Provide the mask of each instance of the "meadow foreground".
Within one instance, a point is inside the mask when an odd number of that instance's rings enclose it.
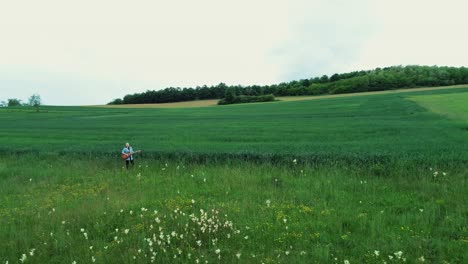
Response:
[[[374,164],[368,167],[348,165],[314,165],[295,160],[281,164],[257,164],[239,161],[205,164],[181,162],[174,160],[160,161],[140,159],[137,166],[127,171],[120,162],[111,159],[48,155],[21,155],[1,158],[0,163],[0,257],[2,262],[16,263],[22,259],[27,263],[199,263],[343,263],[346,259],[352,263],[419,263],[463,263],[466,259],[466,248],[468,237],[466,226],[466,205],[460,202],[466,198],[466,179],[468,171],[460,166],[436,167],[422,167],[406,164]]]

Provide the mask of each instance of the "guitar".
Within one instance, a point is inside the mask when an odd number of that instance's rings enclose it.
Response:
[[[140,151],[142,150],[137,150],[137,151],[129,153],[125,153],[121,154],[121,156],[122,160],[126,160],[128,158],[132,155],[138,153],[142,152]]]

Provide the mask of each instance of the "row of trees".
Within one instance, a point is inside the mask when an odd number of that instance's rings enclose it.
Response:
[[[39,108],[41,105],[41,98],[39,94],[34,94],[28,99],[28,103],[23,104],[21,101],[21,100],[14,98],[7,99],[7,101],[1,101],[0,104],[1,107],[6,107],[25,106],[31,106],[35,107],[37,112],[39,112]]]
[[[334,74],[330,76],[325,75],[318,77],[270,85],[256,85],[246,86],[236,85],[228,86],[223,83],[213,86],[198,86],[194,88],[178,88],[171,87],[161,90],[154,90],[141,93],[130,94],[121,99],[116,99],[108,104],[127,104],[160,103],[186,101],[208,99],[220,99],[224,97],[228,88],[234,91],[236,96],[244,95],[249,96],[256,96],[270,94],[278,96],[314,95],[348,93],[388,90],[402,88],[407,88],[431,86],[441,86],[461,84],[468,84],[468,68],[462,67],[414,66],[393,66],[384,68],[377,68],[373,70],[365,71],[358,71],[340,74]]]

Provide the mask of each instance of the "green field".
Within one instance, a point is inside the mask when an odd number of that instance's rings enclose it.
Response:
[[[45,107],[41,113],[20,109],[0,109],[0,149],[6,151],[77,152],[115,153],[120,150],[124,142],[130,141],[136,148],[143,149],[145,153],[187,153],[191,155],[211,154],[218,155],[223,153],[238,154],[279,155],[324,157],[333,159],[358,157],[363,159],[379,157],[406,157],[438,160],[447,159],[468,160],[466,145],[468,136],[466,119],[452,119],[428,109],[426,105],[415,102],[412,98],[444,95],[449,105],[451,95],[456,98],[467,98],[468,88],[364,96],[359,96],[318,100],[197,108],[163,109],[114,109],[71,107]],[[457,114],[464,117],[468,111],[463,99],[459,99]]]
[[[317,100],[194,108],[150,109],[120,109],[81,107],[43,107],[39,114],[28,108],[0,108],[0,202],[0,263],[17,263],[23,259],[27,263],[171,263],[344,263],[466,263],[468,259],[467,191],[468,163],[468,88],[464,88],[321,99]],[[143,150],[134,167],[127,171],[117,156],[126,141]]]

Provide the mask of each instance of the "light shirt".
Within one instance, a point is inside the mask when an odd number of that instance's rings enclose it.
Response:
[[[134,153],[133,148],[130,146],[129,148],[125,147],[123,148],[122,153],[123,154]],[[131,155],[125,160],[133,160],[133,155]]]

